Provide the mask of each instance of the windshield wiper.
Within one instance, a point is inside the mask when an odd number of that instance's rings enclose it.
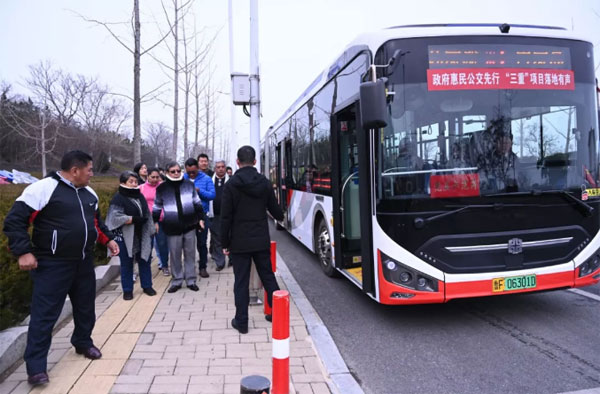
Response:
[[[436,215],[426,218],[419,217],[415,218],[413,223],[416,229],[421,229],[431,222],[445,217],[451,215],[461,212],[468,209],[481,208],[490,208],[498,210],[504,208],[505,204],[501,203],[495,203],[493,204],[487,204],[477,205],[473,204],[464,206],[454,210],[449,211]]]
[[[588,204],[572,195],[571,193],[565,190],[530,190],[532,191],[516,192],[503,193],[491,194],[485,196],[488,197],[515,196],[519,195],[523,196],[528,195],[532,196],[547,195],[558,195],[562,196],[569,201],[575,203],[575,207],[580,213],[586,217],[591,217],[594,210],[594,208]]]

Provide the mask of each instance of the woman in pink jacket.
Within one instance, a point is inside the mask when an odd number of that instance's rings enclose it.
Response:
[[[168,276],[170,275],[168,263],[169,250],[168,248],[167,237],[162,228],[162,213],[161,215],[161,220],[159,223],[159,231],[155,234],[153,239],[159,262],[159,267],[162,271],[164,276]],[[160,173],[158,168],[153,168],[148,171],[147,182],[141,185],[140,189],[148,204],[149,210],[152,211],[156,194],[156,190],[161,181]]]

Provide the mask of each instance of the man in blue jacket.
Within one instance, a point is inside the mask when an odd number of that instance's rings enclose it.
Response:
[[[199,170],[198,160],[190,158],[185,161],[185,167],[186,173],[183,178],[193,181],[202,203],[205,215],[209,212],[209,204],[216,196],[214,185],[211,178],[207,175]],[[207,240],[208,233],[211,225],[211,221],[207,214],[206,216],[203,229],[198,227],[196,235],[197,239],[197,248],[199,255],[199,275],[204,278],[210,277],[206,270],[207,266],[207,259],[208,255]]]
[[[4,231],[9,241],[9,248],[18,259],[20,269],[30,271],[33,284],[31,311],[26,350],[24,355],[29,383],[35,386],[49,382],[47,371],[47,357],[52,337],[52,331],[61,312],[67,295],[71,300],[75,325],[71,341],[78,354],[93,360],[102,357],[100,350],[94,346],[91,336],[95,321],[95,296],[94,245],[97,241],[107,246],[112,256],[119,255],[119,248],[112,234],[101,221],[97,195],[88,185],[92,174],[92,157],[82,151],[71,151],[64,155],[61,162],[61,172],[51,172],[47,177],[28,186],[17,199],[4,220]],[[31,239],[28,232],[29,223],[33,223],[33,231]]]

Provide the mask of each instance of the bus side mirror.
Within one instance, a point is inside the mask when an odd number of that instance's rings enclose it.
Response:
[[[362,126],[363,130],[383,128],[383,127],[387,126],[386,118],[388,117],[386,112],[387,106],[386,99],[385,82],[381,79],[379,79],[375,82],[365,82],[360,84],[360,109]]]

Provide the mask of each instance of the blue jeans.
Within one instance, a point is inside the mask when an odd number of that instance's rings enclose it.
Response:
[[[159,267],[160,269],[164,268],[168,268],[168,262],[169,252],[167,235],[164,232],[162,222],[159,222],[159,231],[153,237],[154,247],[157,253]]]
[[[121,281],[123,292],[133,292],[133,266],[134,258],[133,258],[129,257],[126,245],[123,241],[119,241],[115,239],[120,249],[119,255],[121,270]],[[138,263],[138,267],[141,286],[143,289],[152,288],[152,277],[150,265],[150,262],[139,258],[135,258]]]
[[[204,221],[204,229],[199,228],[196,232],[197,242],[197,248],[199,255],[199,269],[206,269],[207,265],[208,250],[207,243],[208,234],[211,227],[211,223],[212,223],[210,218],[206,217]]]

